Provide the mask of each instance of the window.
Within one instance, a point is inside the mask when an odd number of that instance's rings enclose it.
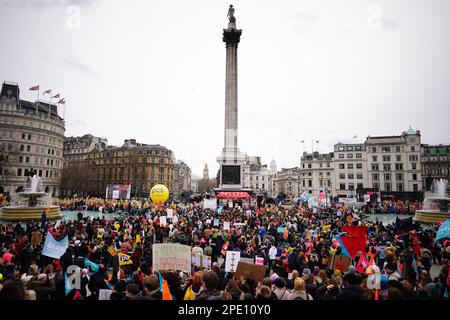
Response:
[[[344,154],[339,154],[339,158],[342,159],[344,158]]]
[[[347,146],[347,151],[353,151],[353,146]]]
[[[417,184],[413,184],[413,191],[416,192],[418,191],[418,185]]]
[[[355,190],[354,185],[353,183],[349,183],[348,185],[348,189],[352,191]]]
[[[416,181],[417,179],[417,174],[412,174],[412,180]]]
[[[327,176],[330,176],[332,174],[329,172],[327,172]]]
[[[373,188],[378,189],[379,189],[379,183],[373,183],[372,186],[373,184]]]
[[[28,155],[25,159],[25,162],[28,163],[30,162],[30,158]]]
[[[341,147],[338,147],[338,151],[344,151],[344,147],[343,146],[339,146]]]
[[[362,146],[360,145],[356,146],[355,147],[356,152],[357,151],[361,151],[362,150]]]
[[[376,147],[372,147],[372,153],[376,153],[377,152],[377,148]]]
[[[20,145],[20,151],[24,151],[24,145]]]
[[[159,167],[159,173],[164,173],[164,167]]]
[[[31,140],[31,134],[28,134],[28,140]]]
[[[308,168],[312,168],[312,164],[310,162],[308,165]]]
[[[30,152],[31,148],[30,144],[29,146],[28,144],[26,150],[28,152]]]
[[[353,158],[353,154],[352,153],[348,153],[347,156],[347,158]]]
[[[378,173],[374,173],[373,172],[372,177],[374,181],[378,181],[379,179],[379,174]]]
[[[396,170],[401,171],[403,170],[403,164],[402,163],[399,163],[395,164],[395,166]]]
[[[362,163],[357,163],[356,165],[356,169],[362,169]]]
[[[415,152],[415,146],[411,146],[411,152]]]
[[[404,184],[402,183],[397,183],[397,191],[404,191]]]
[[[363,174],[361,173],[357,173],[357,179],[363,179]]]
[[[381,158],[383,158],[383,162],[390,162],[390,156],[386,155],[385,155]]]
[[[391,174],[389,173],[384,173],[384,180],[389,181],[391,180]]]
[[[391,169],[391,164],[383,164],[383,171],[390,171]]]
[[[345,173],[340,173],[339,175],[339,179],[345,179]]]
[[[356,158],[362,158],[362,153],[356,153]]]
[[[39,175],[38,173],[39,177],[42,177],[42,170],[39,170]]]
[[[19,156],[19,163],[23,163],[23,157],[21,156]]]
[[[401,147],[400,146],[396,146],[395,149],[396,152],[401,152]]]
[[[22,174],[22,170],[20,167],[17,172],[17,176],[21,176]]]
[[[385,183],[385,191],[386,191],[390,192],[391,190],[391,183]]]
[[[383,146],[385,147],[381,147],[381,149],[383,153],[387,153],[391,152],[391,148],[388,146]]]
[[[417,168],[417,164],[415,163],[411,163],[412,169],[412,170],[416,170]]]
[[[372,160],[373,162],[377,162],[377,156],[372,156]]]
[[[308,180],[308,187],[312,187],[312,180]]]
[[[401,155],[396,155],[396,161],[401,161]]]
[[[345,182],[344,184],[340,184],[340,190],[345,190]]]
[[[363,189],[363,184],[362,183],[358,183],[357,185],[357,189]]]
[[[339,164],[339,169],[345,169],[345,164]]]
[[[46,175],[45,173],[46,178],[48,178],[49,174],[48,170],[45,171]]]
[[[347,167],[349,168],[347,169],[353,169],[354,165],[353,167],[353,164],[349,163]]]
[[[327,162],[327,168],[330,168],[330,164],[331,163]]]
[[[416,155],[410,155],[409,158],[410,161],[418,161],[418,156]]]
[[[379,171],[379,165],[377,164],[372,164],[372,171]]]
[[[349,173],[348,175],[348,179],[354,179],[354,174],[353,173]]]
[[[319,167],[322,168],[322,163],[319,163]]]

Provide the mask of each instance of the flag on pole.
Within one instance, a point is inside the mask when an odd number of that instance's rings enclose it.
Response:
[[[355,138],[353,139],[357,138],[357,135],[356,135],[352,137]]]
[[[120,253],[118,253],[119,264],[120,266],[133,264],[133,261],[131,260],[131,256],[126,254]]]
[[[43,92],[43,95],[47,94],[51,95],[51,91],[53,90],[50,89],[48,90]]]
[[[59,99],[60,98],[60,94],[58,94],[52,97],[53,98]]]
[[[39,89],[39,85],[35,86],[34,86],[29,89],[31,91],[38,91]]]
[[[66,103],[65,98],[64,98],[60,100],[56,103],[61,104],[65,105]]]

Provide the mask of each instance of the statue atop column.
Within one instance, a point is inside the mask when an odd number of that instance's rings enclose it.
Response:
[[[236,21],[236,17],[235,19],[234,14],[235,10],[232,4],[231,6],[230,4],[227,16],[228,17],[230,22],[233,23],[237,22]]]

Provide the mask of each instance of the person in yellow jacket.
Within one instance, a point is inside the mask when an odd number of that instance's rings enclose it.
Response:
[[[202,272],[198,271],[199,272],[195,272],[192,278],[188,280],[187,287],[188,285],[186,292],[184,296],[184,300],[196,300],[198,296],[202,291],[203,289]]]

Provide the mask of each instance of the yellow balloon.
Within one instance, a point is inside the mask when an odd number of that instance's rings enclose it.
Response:
[[[164,203],[169,197],[169,192],[168,188],[164,185],[160,184],[156,184],[158,185],[153,186],[150,192],[150,196],[151,200],[155,203]]]

